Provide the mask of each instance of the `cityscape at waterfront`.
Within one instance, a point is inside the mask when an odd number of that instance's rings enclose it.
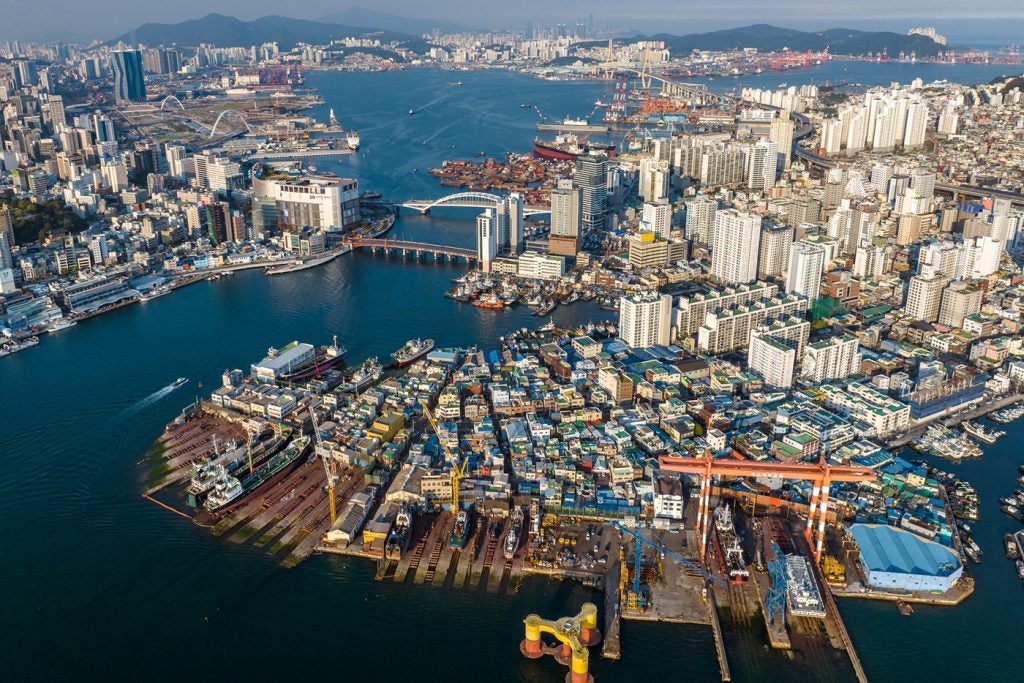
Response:
[[[14,680],[313,677],[355,645],[361,660],[340,662],[346,679],[641,681],[671,670],[698,681],[794,680],[1013,680],[1024,550],[1024,462],[1016,445],[1024,423],[1021,232],[1024,222],[1024,69],[1012,44],[957,45],[927,26],[825,41],[794,31],[800,50],[775,48],[767,26],[753,43],[703,47],[715,34],[646,38],[590,16],[568,24],[483,32],[369,30],[307,20],[254,45],[194,39],[195,26],[171,25],[156,39],[144,27],[111,43],[0,42],[0,394],[4,401],[0,513],[11,521],[2,599],[3,670]],[[203,20],[225,35],[234,25],[214,15]]]

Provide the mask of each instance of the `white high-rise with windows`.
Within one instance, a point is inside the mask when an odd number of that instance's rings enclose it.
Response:
[[[721,283],[745,284],[756,280],[761,233],[761,218],[756,215],[744,213],[734,209],[716,211],[714,231],[712,242],[712,257],[711,276]]]
[[[816,244],[801,241],[792,244],[790,251],[789,262],[786,285],[786,293],[802,295],[812,302],[818,297],[825,260],[825,249]]]
[[[641,226],[653,233],[659,238],[666,239],[670,236],[672,216],[672,208],[665,199],[654,202],[645,202],[643,206],[641,224]]]
[[[747,187],[752,190],[759,191],[768,191],[775,186],[779,155],[779,143],[768,140],[761,139],[754,145],[748,157],[747,170]]]
[[[861,361],[859,350],[859,342],[854,335],[831,336],[829,339],[808,344],[803,355],[800,377],[804,380],[813,384],[818,384],[831,380],[841,380],[858,371]]]
[[[780,277],[786,272],[789,259],[790,249],[793,242],[794,229],[790,226],[765,223],[761,230],[760,249],[758,263],[758,279],[762,280],[772,277]]]
[[[647,291],[621,297],[619,308],[619,336],[626,345],[635,348],[645,348],[656,345],[665,345],[671,342],[672,302],[671,295],[651,291]]]
[[[497,256],[498,250],[498,243],[497,234],[498,230],[496,210],[489,208],[477,216],[477,259],[481,269],[485,272],[490,272],[491,264]]]
[[[718,201],[703,195],[698,195],[686,205],[685,236],[689,240],[706,245],[711,244],[711,237],[714,231],[715,214],[718,208]]]
[[[918,275],[910,278],[904,311],[909,318],[926,322],[935,322],[938,318],[942,296],[942,292],[947,280],[941,276],[927,277]]]
[[[666,199],[669,192],[670,174],[671,176],[669,162],[653,158],[645,158],[640,161],[639,170],[639,195],[644,202],[654,202]]]

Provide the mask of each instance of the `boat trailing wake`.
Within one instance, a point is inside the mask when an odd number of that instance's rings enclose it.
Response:
[[[170,394],[181,385],[177,383],[172,383],[163,387],[137,402],[122,412],[122,417],[126,417],[134,414],[146,407],[155,403]]]

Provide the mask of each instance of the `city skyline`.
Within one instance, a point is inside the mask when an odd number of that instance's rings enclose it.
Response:
[[[1005,0],[994,0],[966,9],[956,3],[931,4],[920,0],[896,8],[875,0],[852,11],[846,5],[824,8],[807,0],[789,0],[769,6],[738,0],[705,8],[685,8],[685,13],[667,0],[647,0],[641,5],[630,5],[628,10],[610,0],[558,5],[556,9],[535,0],[517,4],[512,12],[485,2],[468,9],[448,0],[423,5],[400,0],[376,4],[368,11],[359,1],[343,8],[326,0],[314,0],[283,12],[279,4],[265,0],[243,3],[210,3],[188,0],[170,5],[151,5],[123,0],[111,0],[102,16],[68,0],[57,0],[39,11],[27,5],[0,27],[0,40],[54,41],[109,40],[147,23],[177,23],[201,18],[212,12],[248,21],[263,17],[275,16],[337,23],[337,13],[352,10],[415,20],[428,24],[432,21],[461,25],[471,30],[518,30],[531,21],[544,25],[570,24],[593,16],[595,22],[645,34],[669,33],[675,35],[727,29],[762,23],[808,31],[842,28],[903,32],[914,26],[931,25],[950,36],[952,42],[983,45],[1010,42],[1024,27],[1015,3]],[[381,28],[364,23],[348,22],[368,28]]]

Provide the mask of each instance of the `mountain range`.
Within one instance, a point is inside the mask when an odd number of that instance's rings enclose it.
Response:
[[[111,45],[120,42],[128,44],[196,46],[200,44],[211,44],[220,47],[245,47],[275,41],[282,50],[289,50],[300,42],[323,44],[335,39],[350,37],[370,37],[377,38],[384,42],[409,40],[416,36],[381,29],[289,18],[280,16],[268,16],[249,21],[244,21],[233,17],[212,13],[201,18],[172,24],[148,23],[110,40]]]
[[[195,46],[201,44],[211,44],[221,47],[251,46],[275,41],[283,51],[290,49],[300,42],[319,44],[347,37],[373,37],[385,41],[409,42],[410,49],[423,48],[423,42],[417,37],[434,29],[444,32],[461,32],[470,30],[454,22],[440,20],[408,18],[359,7],[353,7],[319,21],[270,16],[248,21],[213,13],[202,18],[173,24],[147,23],[110,41],[130,44]],[[745,27],[689,35],[657,34],[647,38],[663,41],[674,54],[684,54],[694,50],[724,50],[736,48],[755,48],[761,51],[780,51],[786,48],[795,51],[821,51],[827,48],[832,54],[861,55],[886,50],[894,57],[903,52],[925,57],[947,49],[927,37],[889,32],[872,32],[838,28],[817,32],[810,32],[759,24]]]
[[[786,48],[795,51],[822,51],[827,47],[832,54],[857,55],[881,52],[884,48],[893,58],[901,52],[909,54],[913,52],[920,56],[931,56],[948,48],[925,36],[879,31],[865,31],[837,28],[816,32],[810,32],[777,27],[766,23],[711,32],[684,35],[658,34],[650,37],[654,40],[661,40],[675,54],[681,54],[696,50],[725,50],[735,48],[755,48],[761,51],[780,51]]]

